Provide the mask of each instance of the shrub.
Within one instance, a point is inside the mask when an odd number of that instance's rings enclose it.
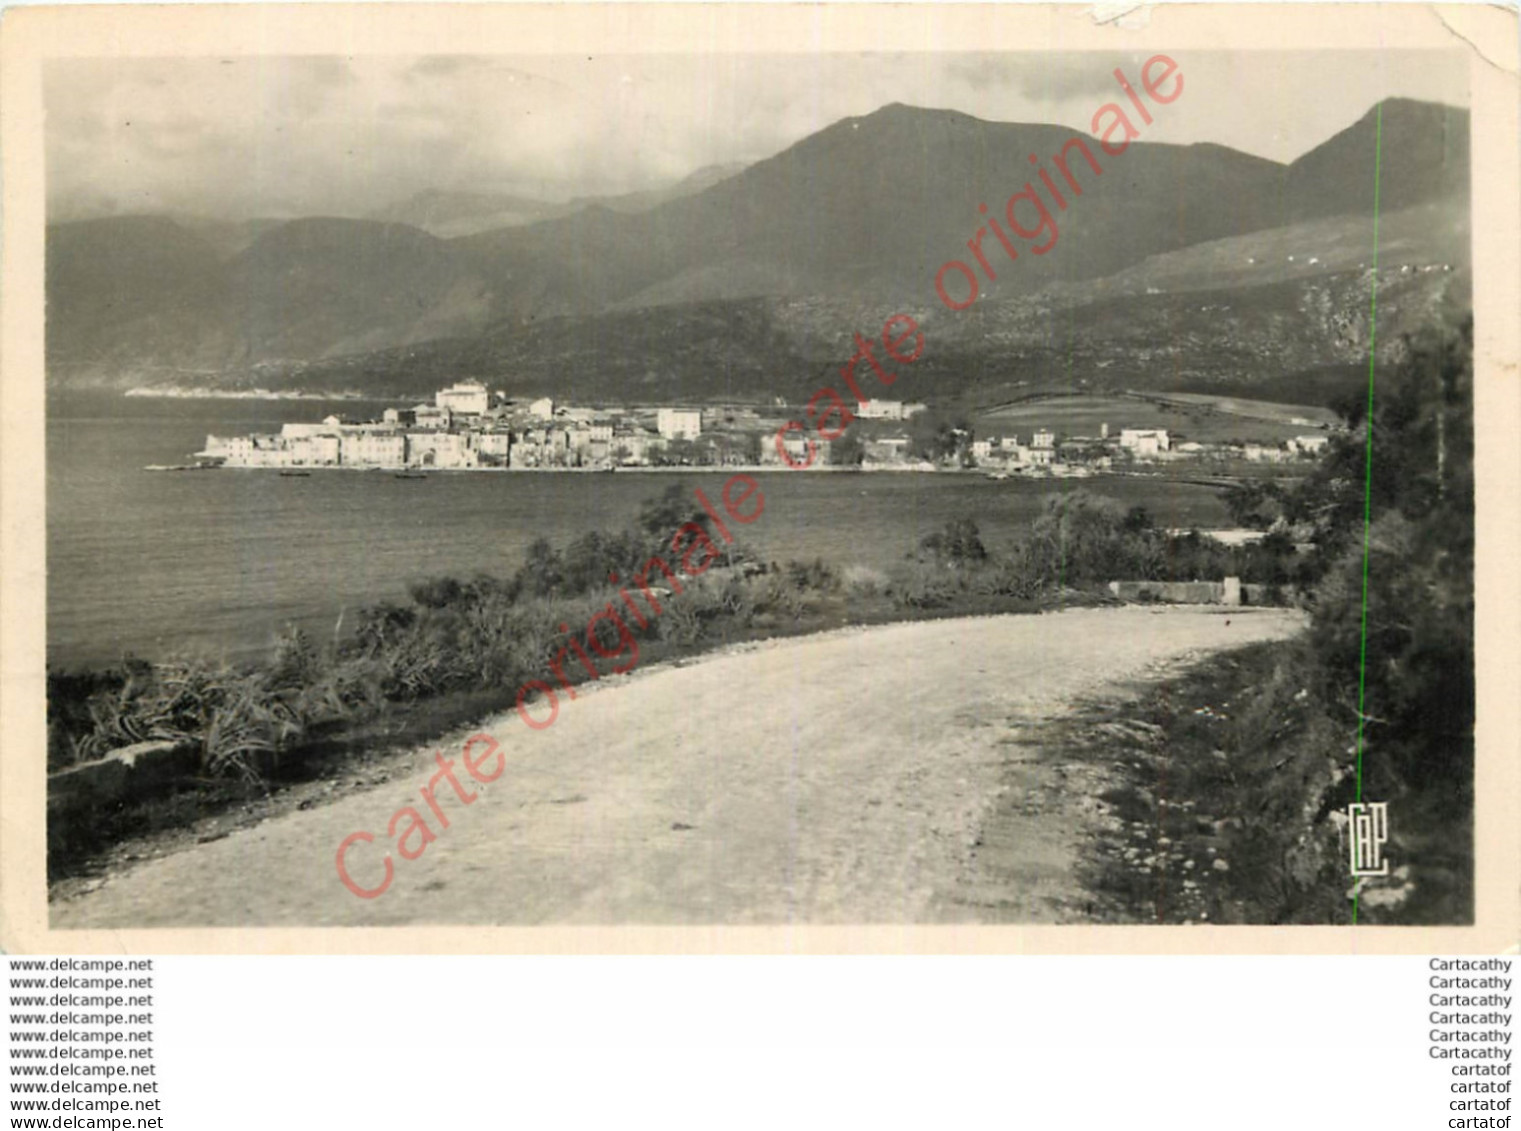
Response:
[[[786,575],[788,583],[799,592],[811,592],[822,595],[838,591],[841,584],[841,577],[839,569],[817,557],[813,562],[788,561],[786,568]]]
[[[411,598],[416,604],[426,608],[439,609],[450,607],[458,603],[465,592],[464,588],[458,580],[450,577],[427,578],[409,584],[408,591]]]
[[[797,620],[807,613],[810,606],[804,591],[797,586],[785,575],[778,573],[771,573],[759,579],[760,585],[755,597],[754,609],[759,613],[770,613]]]
[[[1029,599],[1039,594],[1043,588],[1039,579],[1023,562],[1011,554],[991,561],[967,575],[966,582],[972,592],[985,596],[996,596]]]
[[[269,668],[270,685],[276,688],[301,688],[315,682],[319,675],[320,663],[316,650],[304,630],[295,626],[290,626],[276,638]]]
[[[695,600],[689,593],[673,597],[666,605],[664,613],[658,622],[661,637],[677,645],[692,645],[702,639],[704,632],[704,619]]]
[[[955,599],[962,591],[962,586],[955,572],[944,566],[923,562],[912,562],[896,567],[891,576],[891,595],[896,603],[909,608],[926,609],[943,607]]]
[[[372,654],[391,645],[403,634],[412,627],[416,620],[416,609],[390,602],[383,602],[375,605],[362,608],[359,613],[359,622],[355,636],[357,645],[365,654]]]
[[[969,517],[950,520],[942,530],[926,536],[921,540],[920,551],[936,561],[957,566],[969,566],[978,564],[988,559],[987,551],[980,538],[980,533],[976,522]]]
[[[852,597],[870,597],[886,591],[890,583],[887,574],[879,570],[858,564],[846,566],[841,575],[842,586],[846,594]]]

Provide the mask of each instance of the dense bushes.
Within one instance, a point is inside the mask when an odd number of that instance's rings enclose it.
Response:
[[[1083,865],[1093,891],[1114,901],[1112,916],[1123,921],[1238,923],[1332,923],[1348,919],[1345,853],[1332,823],[1320,819],[1320,798],[1334,790],[1346,774],[1338,733],[1313,696],[1306,674],[1314,666],[1304,637],[1225,653],[1145,693],[1138,702],[1082,704],[1054,741],[1087,760],[1125,768],[1124,776],[1102,794],[1115,820],[1098,831],[1098,846]]]
[[[270,665],[241,671],[224,664],[182,658],[154,665],[130,661],[117,671],[96,678],[97,688],[82,701],[84,720],[75,711],[72,726],[59,717],[57,727],[50,727],[50,768],[99,757],[116,748],[146,741],[173,741],[199,744],[207,773],[258,777],[265,756],[272,756],[297,737],[375,702],[375,690],[352,665],[326,662],[314,653],[298,629],[279,638]],[[49,702],[80,702],[67,694],[67,682],[78,677],[49,675]]]
[[[1313,636],[1329,707],[1349,733],[1362,735],[1366,789],[1386,798],[1409,788],[1456,812],[1471,809],[1474,710],[1474,500],[1472,406],[1472,324],[1450,332],[1432,330],[1408,343],[1407,357],[1392,379],[1376,390],[1372,421],[1361,420],[1361,441],[1371,433],[1371,463],[1361,442],[1338,444],[1311,486],[1320,509],[1340,523],[1324,539],[1336,556],[1316,602]],[[1365,569],[1362,510],[1364,473],[1369,481]],[[1362,648],[1366,608],[1366,658]]]
[[[1229,858],[1229,874],[1214,881],[1213,921],[1348,922],[1452,923],[1472,920],[1472,840],[1475,698],[1471,323],[1454,330],[1432,330],[1408,343],[1403,363],[1375,385],[1371,420],[1364,400],[1349,406],[1348,427],[1311,477],[1292,490],[1244,490],[1234,500],[1239,516],[1294,526],[1315,545],[1302,569],[1320,578],[1309,595],[1312,631],[1297,640],[1265,646],[1246,658],[1227,657],[1154,696],[1153,709],[1164,747],[1154,762],[1171,798],[1194,803],[1187,815],[1217,817],[1204,839],[1185,820],[1170,828],[1161,813],[1125,813],[1143,829],[1154,825],[1195,857],[1190,839]],[[1389,803],[1391,878],[1368,890],[1352,886],[1345,857],[1346,805],[1357,799]],[[1105,877],[1116,888],[1136,869],[1118,868]],[[1126,893],[1139,904],[1152,897],[1145,890]],[[1229,775],[1222,789],[1210,776]]]
[[[1313,580],[1316,571],[1310,559],[1298,554],[1292,540],[1282,531],[1267,534],[1260,542],[1246,546],[1227,546],[1196,532],[1177,536],[1156,527],[1144,507],[1130,507],[1081,489],[1049,496],[1037,517],[1006,546],[989,551],[974,519],[959,518],[924,538],[914,559],[894,572],[892,592],[904,608],[934,608],[946,606],[963,594],[1032,598],[1042,594],[1074,589],[1098,589],[1113,580],[1167,581],[1218,580],[1234,575],[1246,582],[1280,586],[1302,586]]]

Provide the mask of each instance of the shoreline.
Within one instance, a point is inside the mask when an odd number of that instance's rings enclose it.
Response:
[[[597,467],[401,467],[317,465],[269,466],[206,464],[166,466],[148,465],[142,471],[218,471],[292,473],[384,473],[412,478],[452,474],[566,474],[570,475],[689,474],[787,474],[940,475],[986,479],[999,482],[1045,482],[1068,479],[1094,483],[1109,479],[1156,479],[1181,482],[1194,482],[1202,486],[1221,486],[1218,482],[1200,478],[1196,480],[1159,472],[1137,471],[1109,471],[1082,473],[1044,473],[996,472],[979,467],[965,468],[922,466],[817,466],[790,468],[776,464],[748,465],[709,465]],[[1221,475],[1219,479],[1251,478]]]
[[[404,467],[311,465],[276,466],[208,465],[183,465],[171,468],[147,466],[142,470],[196,470],[317,473],[338,472],[384,474],[414,478],[421,476],[455,474],[557,474],[588,475],[666,473],[715,474],[759,474],[793,470],[820,473],[872,472],[885,471],[928,473],[937,469],[921,468],[867,469],[852,467],[821,467],[790,469],[776,465],[710,465],[601,467],[450,467],[408,466]]]
[[[135,387],[120,392],[121,397],[138,399],[207,400],[302,401],[337,401],[387,403],[391,398],[355,391],[335,392],[283,392],[261,389],[245,390],[186,389]]]

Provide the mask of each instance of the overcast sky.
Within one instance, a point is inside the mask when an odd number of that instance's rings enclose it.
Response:
[[[706,165],[761,159],[844,117],[866,114],[890,102],[957,109],[988,120],[1059,123],[1087,131],[1096,108],[1120,94],[1111,72],[1119,64],[1138,83],[1137,60],[1105,54],[719,56],[131,59],[55,61],[45,76],[49,202],[52,217],[168,211],[220,216],[363,215],[427,188],[505,192],[555,200],[666,185]],[[1179,53],[1185,88],[1179,100],[1158,110],[1140,140],[1180,143],[1211,141],[1277,160],[1291,160],[1360,118],[1380,98],[1398,95],[1467,106],[1466,64],[1454,53]]]

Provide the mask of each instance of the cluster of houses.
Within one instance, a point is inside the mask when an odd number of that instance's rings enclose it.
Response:
[[[472,379],[438,391],[432,402],[385,410],[380,420],[358,421],[334,414],[318,423],[288,423],[276,434],[209,436],[198,459],[228,467],[393,469],[400,471],[425,470],[604,469],[674,465],[737,466],[782,465],[785,451],[795,461],[804,455],[802,440],[787,439],[780,448],[772,437],[783,420],[764,418],[753,407],[583,407],[557,404],[549,396],[529,402],[512,401]],[[862,407],[863,418],[890,422],[905,420],[926,406],[876,400]],[[830,462],[829,442],[815,440],[815,458]]]
[[[874,399],[859,405],[847,452],[831,450],[841,442],[783,427],[787,422],[749,406],[689,407],[584,407],[556,404],[551,397],[515,402],[472,379],[438,391],[432,402],[385,410],[380,420],[357,421],[335,414],[318,423],[287,423],[279,433],[208,438],[198,459],[231,467],[393,469],[397,471],[491,469],[604,469],[670,466],[827,466],[844,463],[877,470],[931,470],[905,425],[926,405]],[[1026,443],[1013,434],[975,439],[963,431],[958,451],[942,461],[945,466],[981,468],[991,473],[1084,474],[1109,469],[1116,461],[1155,462],[1222,455],[1230,458],[1273,461],[1315,454],[1327,443],[1325,435],[1300,436],[1283,447],[1174,444],[1164,429],[1124,429],[1113,436],[1104,424],[1098,437],[1059,437],[1053,430],[1037,430]]]
[[[1174,443],[1166,429],[1123,429],[1112,435],[1109,426],[1103,423],[1098,437],[1074,436],[1059,439],[1052,430],[1036,430],[1027,444],[1014,435],[986,437],[972,440],[967,447],[971,463],[988,471],[1033,474],[1082,474],[1109,470],[1118,463],[1159,463],[1192,460],[1244,460],[1252,462],[1281,462],[1318,456],[1330,441],[1325,434],[1303,434],[1276,446],[1258,443],[1204,443],[1189,441]]]
[[[548,397],[525,403],[509,401],[473,379],[436,392],[433,402],[385,410],[380,420],[357,421],[333,414],[319,423],[286,423],[279,433],[229,437],[209,436],[200,457],[234,467],[442,469],[517,469],[603,467],[657,463],[662,452],[697,442],[703,433],[703,412],[685,407],[644,410],[596,409],[557,405]]]

